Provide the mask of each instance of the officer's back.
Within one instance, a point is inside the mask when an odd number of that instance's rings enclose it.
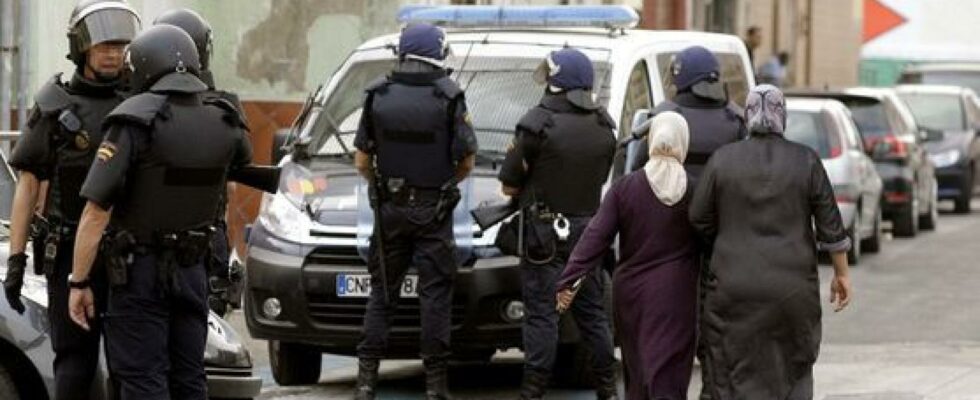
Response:
[[[747,136],[740,108],[728,100],[724,85],[720,80],[720,68],[717,58],[708,50],[700,46],[692,46],[678,53],[672,63],[671,73],[677,93],[673,100],[664,101],[651,111],[651,116],[666,111],[673,111],[682,115],[688,123],[690,131],[690,147],[685,163],[685,168],[692,177],[692,185],[695,185],[709,158],[715,151],[723,146],[743,139]],[[637,170],[647,163],[648,153],[645,139],[637,152],[637,158],[630,170]]]

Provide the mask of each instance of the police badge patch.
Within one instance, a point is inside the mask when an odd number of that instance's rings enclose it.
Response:
[[[116,153],[117,149],[113,143],[109,142],[103,142],[100,146],[97,152],[97,158],[100,162],[105,163],[112,159]]]
[[[90,145],[90,137],[86,131],[83,130],[78,132],[75,136],[74,140],[76,148],[80,150],[87,150]]]

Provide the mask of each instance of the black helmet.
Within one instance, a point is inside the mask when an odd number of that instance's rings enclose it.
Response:
[[[137,93],[148,90],[161,91],[197,92],[208,89],[198,78],[201,68],[196,46],[190,36],[182,30],[172,25],[155,25],[139,34],[127,48],[126,61],[131,71],[130,84]]]
[[[182,8],[166,11],[155,19],[154,25],[165,24],[172,25],[180,28],[190,35],[197,48],[203,70],[208,70],[213,38],[211,26],[206,20],[193,10]]]
[[[76,65],[81,66],[85,64],[85,53],[94,45],[107,42],[128,43],[136,36],[140,28],[140,19],[137,13],[123,0],[81,0],[72,11],[68,26],[69,51],[68,58],[73,61]]]

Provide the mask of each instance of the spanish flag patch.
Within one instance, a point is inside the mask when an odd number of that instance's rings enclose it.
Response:
[[[105,141],[100,146],[97,152],[97,158],[100,162],[105,163],[113,158],[117,151],[115,144]]]

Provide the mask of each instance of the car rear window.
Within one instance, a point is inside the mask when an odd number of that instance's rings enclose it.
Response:
[[[883,136],[893,131],[889,124],[884,104],[877,102],[873,103],[865,102],[846,102],[845,104],[851,112],[853,119],[863,138],[874,138]]]
[[[787,126],[783,135],[789,140],[806,145],[816,151],[821,158],[825,159],[835,157],[840,151],[840,138],[829,130],[825,117],[822,112],[810,111],[799,111],[789,110],[787,114]]]
[[[959,131],[965,129],[964,111],[958,94],[929,94],[908,93],[900,95],[908,106],[920,127],[929,129],[945,131]]]
[[[926,84],[949,85],[967,87],[973,89],[975,92],[980,93],[980,72],[958,71],[918,71],[903,73],[900,79],[900,83],[917,84]]]

